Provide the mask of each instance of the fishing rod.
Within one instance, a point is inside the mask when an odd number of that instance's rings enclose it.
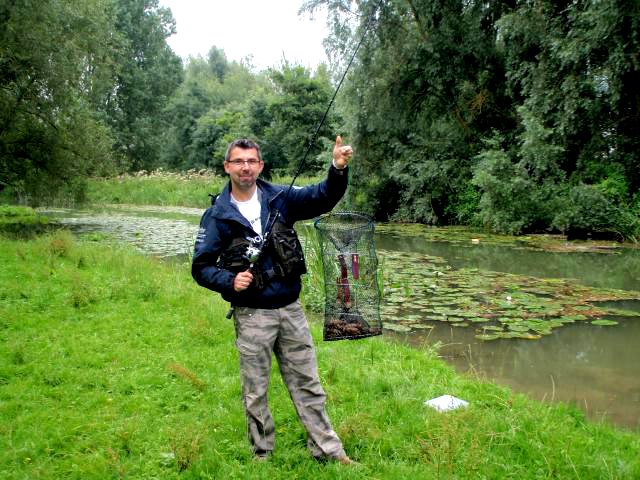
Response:
[[[294,185],[295,181],[302,171],[306,163],[308,157],[315,143],[321,129],[325,122],[329,112],[340,90],[348,72],[353,63],[358,52],[370,28],[376,13],[384,0],[380,0],[373,10],[368,19],[363,32],[358,43],[355,48],[339,82],[327,107],[308,143],[302,159],[299,163],[294,175],[287,189],[281,204],[285,203]],[[269,214],[267,226],[264,231],[267,232],[257,241],[252,241],[245,254],[245,258],[250,262],[249,270],[251,271],[262,255],[264,245],[268,245],[269,240],[272,234],[274,225],[280,216],[280,211],[276,206],[274,215]],[[226,316],[227,319],[230,319],[236,307],[232,305]]]
[[[380,6],[384,0],[380,0],[370,15],[365,26],[364,32],[361,36],[359,41],[355,48],[339,82],[327,107],[311,138],[308,143],[302,159],[299,163],[291,182],[281,203],[282,204],[286,201],[293,186],[295,181],[302,171],[306,163],[309,154],[315,143],[321,129],[324,124],[330,110],[340,90],[348,72],[373,22],[374,17]],[[265,230],[267,233],[263,236],[264,240],[262,243],[264,245],[272,231],[274,225],[280,215],[279,211],[276,207],[276,213],[273,217],[269,216],[270,219]]]

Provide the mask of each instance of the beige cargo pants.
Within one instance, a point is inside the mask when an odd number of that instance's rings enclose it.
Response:
[[[337,458],[345,455],[341,442],[331,425],[325,410],[326,395],[319,381],[315,351],[307,322],[300,301],[279,309],[254,309],[243,307],[235,307],[236,346],[239,352],[243,399],[247,421],[248,434],[254,454],[260,456],[268,456],[275,447],[275,426],[268,404],[268,393],[273,351],[299,418],[307,432],[307,447],[315,458]]]

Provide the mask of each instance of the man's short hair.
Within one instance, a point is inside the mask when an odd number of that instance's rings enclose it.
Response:
[[[245,138],[237,139],[230,143],[226,151],[224,161],[226,162],[230,160],[230,155],[233,148],[250,149],[256,149],[258,155],[258,159],[262,160],[260,147],[255,141]]]

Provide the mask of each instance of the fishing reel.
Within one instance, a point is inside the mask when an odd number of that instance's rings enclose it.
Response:
[[[263,240],[259,235],[255,237],[248,237],[246,238],[250,243],[245,252],[244,258],[249,261],[250,265],[250,269],[252,268],[259,258],[262,252]]]
[[[254,265],[258,260],[262,252],[262,248],[263,240],[259,235],[255,237],[246,237],[249,243],[243,256],[246,260],[250,263],[249,270],[252,270]],[[235,306],[232,305],[225,318],[229,319],[232,317],[235,310]],[[259,277],[255,277],[256,284],[260,283]]]

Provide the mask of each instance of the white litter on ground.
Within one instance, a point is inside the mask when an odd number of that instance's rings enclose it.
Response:
[[[442,395],[442,396],[429,400],[425,401],[424,404],[433,408],[441,412],[453,410],[462,407],[466,407],[469,403],[466,401],[450,395]]]

